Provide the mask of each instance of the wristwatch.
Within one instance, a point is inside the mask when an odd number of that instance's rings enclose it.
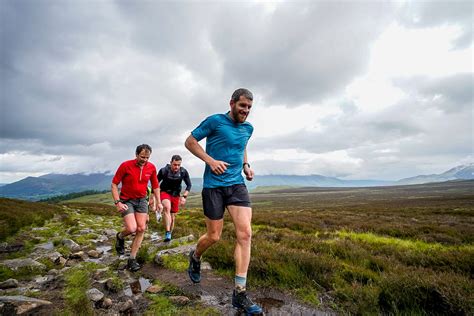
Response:
[[[186,199],[187,197],[188,196],[182,195],[182,197]]]
[[[123,202],[119,199],[117,200],[115,200],[114,203],[116,206],[119,202]]]
[[[242,166],[243,166],[244,169],[245,167],[246,164],[250,169],[250,164],[248,162],[244,162]]]

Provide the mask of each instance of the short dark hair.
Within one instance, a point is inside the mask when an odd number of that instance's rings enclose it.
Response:
[[[152,147],[147,144],[142,144],[138,146],[137,145],[136,151],[136,155],[139,155],[143,150],[148,151],[151,153],[152,151]]]
[[[247,89],[243,88],[238,88],[240,89],[235,90],[232,95],[231,97],[231,101],[235,102],[239,101],[240,97],[243,96],[249,100],[252,100],[253,102],[253,96],[252,92]]]
[[[179,155],[173,155],[171,159],[171,161],[182,161],[182,157]]]

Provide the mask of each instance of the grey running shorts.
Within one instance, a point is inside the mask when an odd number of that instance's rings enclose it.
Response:
[[[148,212],[148,202],[145,197],[144,198],[134,199],[124,201],[122,202],[128,206],[128,210],[127,210],[121,213],[123,217],[129,214],[135,213],[135,212],[139,213],[143,213],[147,214]]]
[[[226,206],[231,205],[250,207],[251,205],[249,196],[248,191],[245,184],[237,184],[230,186],[226,187],[210,188],[204,188],[202,191],[202,197],[204,212],[205,216],[212,220],[218,220],[223,218],[225,209]]]

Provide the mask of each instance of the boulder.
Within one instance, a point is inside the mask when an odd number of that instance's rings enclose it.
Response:
[[[0,283],[0,289],[17,288],[19,286],[19,282],[15,279],[8,279],[8,280],[1,282]]]
[[[37,313],[41,308],[43,306],[52,304],[51,302],[34,298],[19,295],[15,296],[0,296],[0,315],[16,315]]]
[[[104,297],[104,293],[103,293],[97,289],[96,288],[92,288],[87,291],[86,294],[89,299],[94,302],[97,302],[103,299]]]
[[[68,248],[73,251],[77,251],[81,248],[77,243],[70,239],[63,239],[61,243]]]
[[[25,258],[27,259],[16,259],[6,260],[0,263],[0,264],[5,266],[13,270],[17,270],[20,268],[27,268],[36,269],[34,268],[41,269],[45,269],[46,267],[45,265],[34,260],[30,258]]]

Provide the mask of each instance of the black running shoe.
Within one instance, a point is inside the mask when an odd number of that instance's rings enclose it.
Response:
[[[141,267],[139,263],[138,263],[136,259],[133,259],[129,258],[128,260],[127,267],[130,271],[135,272],[142,268]]]
[[[117,233],[116,238],[115,248],[118,255],[124,255],[125,253],[125,240],[119,237],[119,234],[121,233]]]
[[[201,262],[196,260],[195,260],[193,256],[195,251],[193,250],[192,249],[189,255],[189,262],[188,273],[190,278],[193,283],[199,283],[201,279]]]
[[[246,291],[241,292],[237,293],[234,289],[232,299],[232,305],[236,308],[244,311],[248,315],[256,315],[261,314],[263,310],[260,306],[256,304],[247,296]]]

